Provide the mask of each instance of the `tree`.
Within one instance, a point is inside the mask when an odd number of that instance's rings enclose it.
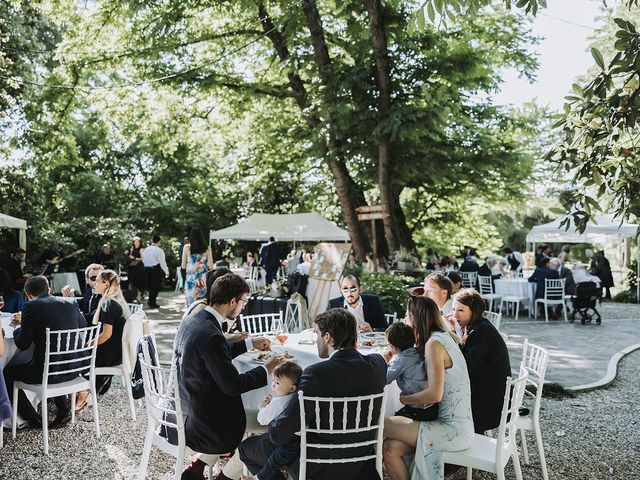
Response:
[[[566,97],[563,113],[558,116],[555,126],[562,131],[562,140],[547,154],[547,159],[555,163],[570,176],[577,188],[563,198],[563,209],[571,214],[564,223],[568,227],[571,219],[582,231],[596,211],[604,209],[602,203],[610,203],[616,214],[622,218],[630,214],[640,216],[640,163],[638,157],[640,114],[640,36],[633,22],[618,17],[614,19],[616,27],[613,59],[606,61],[599,49],[593,47],[591,51],[598,70],[594,77],[581,85],[574,83],[572,94]],[[639,1],[628,0],[624,2],[626,8],[638,7]]]

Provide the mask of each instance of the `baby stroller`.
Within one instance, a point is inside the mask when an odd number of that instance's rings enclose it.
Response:
[[[576,292],[572,299],[573,310],[570,316],[570,320],[572,323],[575,319],[576,313],[580,315],[582,325],[589,323],[595,317],[597,326],[601,324],[601,316],[596,308],[596,304],[601,294],[601,289],[593,282],[581,282],[576,285]]]

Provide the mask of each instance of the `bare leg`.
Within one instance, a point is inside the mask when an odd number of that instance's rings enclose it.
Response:
[[[384,434],[385,438],[383,449],[383,458],[386,470],[392,480],[409,480],[409,472],[403,457],[415,451],[420,423],[404,417],[396,416],[385,418]]]

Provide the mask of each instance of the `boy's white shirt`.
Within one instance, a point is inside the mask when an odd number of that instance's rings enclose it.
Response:
[[[280,415],[291,398],[291,394],[281,396],[274,396],[269,404],[265,406],[259,406],[259,411],[257,417],[258,422],[262,425],[269,425],[271,421]]]

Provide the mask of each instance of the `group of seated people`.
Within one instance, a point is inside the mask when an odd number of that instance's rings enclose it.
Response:
[[[38,384],[42,382],[45,363],[46,341],[46,329],[54,331],[82,328],[93,325],[101,325],[97,343],[95,367],[117,366],[122,363],[122,341],[124,326],[130,316],[129,308],[122,294],[119,277],[115,271],[106,269],[100,264],[90,264],[85,271],[86,289],[83,296],[73,301],[63,298],[74,296],[74,292],[68,285],[61,290],[64,297],[52,296],[48,280],[43,276],[33,276],[27,279],[24,286],[24,294],[27,300],[21,308],[21,315],[13,315],[12,324],[15,328],[12,339],[19,350],[26,350],[34,346],[33,356],[27,364],[8,365],[3,371],[3,377],[7,392],[11,392],[15,381]],[[66,396],[56,397],[55,402],[57,409],[55,419],[49,424],[49,428],[58,428],[70,422],[72,407],[79,413],[86,407],[89,392],[81,392],[76,396],[76,405],[70,406]],[[31,428],[42,428],[41,417],[21,390],[18,399],[18,412]],[[99,395],[104,393],[110,388],[111,376],[97,376],[96,387]],[[48,380],[52,385],[69,380],[78,374],[52,375]]]
[[[302,390],[306,396],[349,397],[382,393],[387,385],[395,380],[400,388],[402,408],[384,420],[384,463],[391,479],[408,479],[409,471],[403,456],[415,453],[414,478],[438,479],[443,477],[442,451],[464,449],[470,446],[474,435],[498,427],[507,378],[511,373],[508,351],[503,339],[490,322],[483,317],[486,304],[475,289],[463,289],[452,295],[453,283],[443,272],[434,273],[425,279],[425,295],[410,297],[404,321],[388,326],[378,296],[362,294],[359,279],[351,275],[340,279],[341,297],[330,300],[328,310],[316,316],[314,326],[318,356],[325,360],[302,368],[283,356],[273,355],[263,364],[240,374],[231,360],[250,349],[269,350],[271,342],[266,338],[229,333],[229,324],[233,324],[248,300],[249,290],[244,279],[230,272],[220,272],[208,281],[207,297],[185,315],[175,339],[174,354],[178,370],[179,388],[185,420],[186,445],[198,453],[182,475],[183,479],[203,479],[205,467],[221,456],[232,456],[216,479],[240,479],[243,463],[251,473],[250,479],[281,479],[285,470],[297,479],[300,451],[300,405],[295,391]],[[307,464],[308,478],[343,478],[366,479],[378,478],[374,461],[348,464]],[[268,432],[243,439],[247,420],[241,394],[267,386],[271,375],[272,393],[258,405],[258,421],[268,426]],[[389,346],[386,352],[365,354],[358,350],[359,332],[383,330]],[[315,411],[306,412],[307,425],[316,425]]]

